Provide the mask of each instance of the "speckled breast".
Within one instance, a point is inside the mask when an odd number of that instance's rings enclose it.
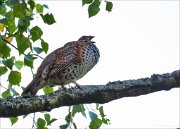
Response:
[[[98,61],[100,56],[98,48],[93,44],[91,43],[87,45],[82,47],[81,53],[76,55],[77,61],[73,63],[66,69],[55,79],[56,78],[52,79],[55,81],[53,82],[54,84],[59,83],[64,84],[68,84],[81,78],[85,75],[96,65]]]

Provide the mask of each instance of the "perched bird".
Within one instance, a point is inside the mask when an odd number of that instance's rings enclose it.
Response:
[[[24,90],[22,94],[22,96],[34,96],[38,91],[40,89],[44,87],[50,86],[61,85],[63,88],[65,84],[73,83],[77,85],[76,80],[77,80],[81,78],[85,75],[96,65],[98,61],[100,56],[98,48],[95,46],[95,42],[91,41],[94,36],[82,36],[82,37],[77,40],[79,41],[74,41],[66,43],[63,47],[57,49],[49,54],[42,62],[38,69],[36,74],[34,78],[30,83]]]

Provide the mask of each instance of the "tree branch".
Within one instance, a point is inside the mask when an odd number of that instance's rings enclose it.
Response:
[[[82,86],[82,89],[72,88],[69,89],[65,91],[59,90],[52,93],[48,95],[35,96],[35,97],[28,98],[18,97],[5,99],[7,100],[0,99],[0,117],[13,117],[22,115],[26,115],[30,113],[38,112],[43,111],[49,111],[53,109],[54,108],[79,104],[92,103],[99,103],[103,104],[113,100],[125,97],[129,97],[142,95],[163,90],[169,90],[173,88],[180,87],[180,70],[178,70],[171,73],[162,74],[162,75],[155,74],[153,75],[149,78],[143,78],[135,80],[130,80],[120,81],[110,82],[105,85],[90,85]]]

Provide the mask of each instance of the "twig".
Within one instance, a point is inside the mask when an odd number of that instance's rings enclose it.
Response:
[[[18,48],[5,39],[2,37],[1,38],[1,39],[11,46],[17,50],[18,50]],[[37,54],[31,54],[38,57],[42,59],[45,59]],[[28,55],[24,53],[23,53],[22,54],[26,56]]]
[[[0,82],[0,87],[1,87],[7,90],[9,88],[7,88],[3,86],[2,85]]]
[[[44,59],[44,58],[37,54],[31,54],[38,57],[42,59]]]
[[[5,39],[2,37],[1,38],[2,40],[6,42],[6,43],[10,45],[17,50],[18,50],[18,48]]]
[[[32,129],[35,128],[36,121],[35,120],[35,113],[33,113],[33,118]]]

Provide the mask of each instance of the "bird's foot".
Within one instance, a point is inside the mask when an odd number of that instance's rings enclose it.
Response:
[[[62,87],[58,87],[58,91],[59,90],[67,91],[69,89],[67,88],[63,85],[60,86]]]
[[[76,85],[75,88],[80,89],[82,89],[82,87],[75,81],[72,82]]]

